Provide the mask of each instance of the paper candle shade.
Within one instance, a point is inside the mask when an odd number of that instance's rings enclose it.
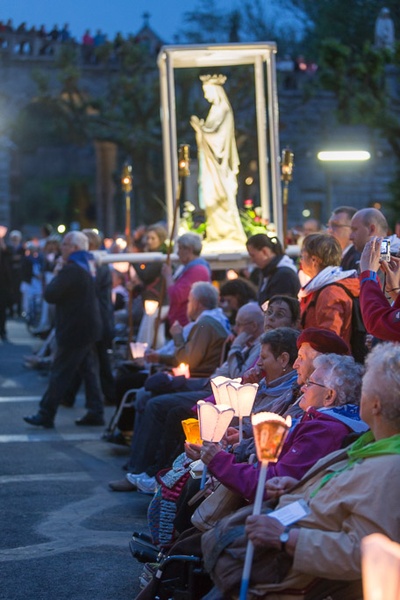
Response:
[[[188,365],[184,363],[180,363],[178,366],[172,369],[174,376],[182,376],[182,375],[186,378],[190,378],[190,372],[189,365]]]
[[[202,439],[201,441],[200,433],[199,420],[192,418],[181,421],[185,436],[188,443],[200,445],[202,444]]]
[[[143,358],[145,354],[146,349],[148,348],[148,344],[147,343],[137,342],[131,342],[130,345],[131,354],[133,359]]]
[[[240,417],[250,416],[258,388],[258,384],[242,384],[230,383],[226,384],[226,388],[228,393],[229,403],[235,411],[235,416]]]
[[[362,539],[361,543],[363,594],[364,600],[398,600],[400,596],[400,545],[392,541],[382,534],[372,534]]]
[[[216,404],[224,404],[231,405],[227,390],[227,384],[235,382],[239,384],[241,380],[240,378],[232,379],[222,376],[218,376],[210,379],[212,389]]]
[[[145,300],[144,303],[145,314],[151,316],[155,314],[158,308],[159,304],[157,301],[151,300]]]
[[[256,448],[258,460],[261,462],[275,462],[277,461],[287,434],[291,426],[291,418],[289,415],[286,419],[274,413],[265,412],[261,412],[252,415],[251,420],[252,420],[253,432]]]
[[[197,403],[200,428],[200,436],[203,441],[216,442],[220,442],[226,431],[234,415],[234,411],[230,406],[224,405],[214,405],[209,402],[200,401]]]

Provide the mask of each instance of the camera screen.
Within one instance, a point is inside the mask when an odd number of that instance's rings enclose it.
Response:
[[[381,244],[381,248],[380,253],[383,254],[387,254],[389,250],[390,246],[390,244],[389,240],[382,240]]]

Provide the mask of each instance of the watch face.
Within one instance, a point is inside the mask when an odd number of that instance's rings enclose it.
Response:
[[[285,531],[280,535],[280,539],[281,543],[285,543],[288,542],[289,538],[289,532]]]

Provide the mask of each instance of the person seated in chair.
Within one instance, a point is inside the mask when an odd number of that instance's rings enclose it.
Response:
[[[329,453],[342,447],[343,441],[353,433],[358,434],[364,433],[369,427],[359,418],[359,405],[361,386],[362,367],[356,363],[352,357],[341,356],[332,354],[318,356],[314,361],[315,370],[305,384],[301,387],[302,395],[299,400],[299,406],[304,412],[299,422],[293,426],[284,444],[278,462],[268,464],[267,479],[278,476],[291,476],[300,479],[317,460]],[[188,449],[191,453],[193,459],[200,459],[208,466],[209,472],[228,488],[242,496],[250,502],[254,502],[259,473],[258,467],[244,463],[237,463],[233,455],[223,450],[219,444],[204,441],[203,446],[190,445]]]
[[[273,598],[279,599],[285,589],[303,589],[320,577],[324,580],[327,593],[330,585],[340,582],[361,582],[361,539],[373,533],[381,533],[400,543],[400,512],[398,501],[400,490],[400,407],[398,401],[400,390],[400,344],[384,343],[373,349],[367,359],[362,385],[360,415],[371,429],[350,446],[322,458],[300,481],[285,477],[272,478],[267,485],[268,496],[279,498],[276,510],[289,506],[300,499],[308,505],[309,513],[287,528],[274,518],[274,513],[246,516],[246,536],[255,546],[255,561],[263,551],[262,572],[255,573],[261,566],[253,566],[249,592],[261,597],[274,592]],[[222,552],[213,564],[205,562],[218,591],[206,597],[216,599],[230,594],[222,581],[220,568],[223,562]],[[286,569],[279,575],[268,568],[278,556],[289,558]],[[216,545],[211,531],[202,536],[202,548],[205,558],[210,548],[209,544]],[[236,567],[241,571],[243,564],[239,559]],[[224,518],[220,523],[220,531],[224,531]]]

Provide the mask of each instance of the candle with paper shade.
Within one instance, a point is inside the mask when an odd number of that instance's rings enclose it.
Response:
[[[157,301],[153,300],[145,300],[144,303],[144,308],[146,315],[151,316],[155,315],[156,312],[158,308],[159,304]]]
[[[227,384],[235,382],[240,384],[241,378],[232,379],[222,376],[217,376],[210,379],[211,386],[212,390],[215,400],[216,404],[222,404],[231,405],[227,389]]]
[[[274,413],[265,412],[261,412],[252,415],[252,424],[257,456],[261,464],[255,500],[253,510],[253,515],[260,515],[267,472],[268,462],[277,462],[286,437],[291,425],[291,417],[284,418]],[[240,591],[240,600],[246,600],[250,577],[253,557],[254,547],[251,541],[248,541]]]
[[[376,533],[363,538],[361,545],[362,565],[363,596],[364,600],[398,600],[400,597],[400,545],[392,541],[384,535]]]
[[[144,300],[144,312],[136,339],[138,341],[147,343],[149,347],[152,347],[154,340],[154,330],[159,304],[156,300]],[[161,347],[165,344],[165,335],[163,327],[159,327],[157,336],[156,345],[153,349],[155,350]],[[168,306],[163,306],[161,309],[161,319],[164,319],[168,311]]]
[[[202,441],[200,435],[199,420],[192,418],[181,421],[187,442],[192,444],[201,445]]]
[[[239,441],[242,441],[243,437],[243,417],[250,416],[254,403],[255,398],[258,388],[258,384],[252,383],[244,384],[236,383],[233,381],[226,384],[226,391],[227,389],[230,404],[235,411],[235,416],[239,418]]]
[[[182,375],[186,378],[190,378],[190,372],[189,365],[188,365],[184,363],[180,363],[178,366],[172,369],[174,376],[182,376]]]
[[[291,418],[289,415],[286,419],[274,413],[263,412],[252,415],[252,425],[258,460],[262,463],[275,462],[277,461],[287,434],[291,426]]]
[[[138,342],[131,342],[130,345],[131,354],[133,359],[136,359],[143,358],[148,347],[148,343]]]
[[[234,410],[228,405],[215,405],[201,400],[197,402],[197,406],[200,428],[200,436],[202,441],[215,442],[220,442],[226,431],[234,415]],[[205,465],[203,472],[200,488],[204,490],[207,473],[207,468]]]

